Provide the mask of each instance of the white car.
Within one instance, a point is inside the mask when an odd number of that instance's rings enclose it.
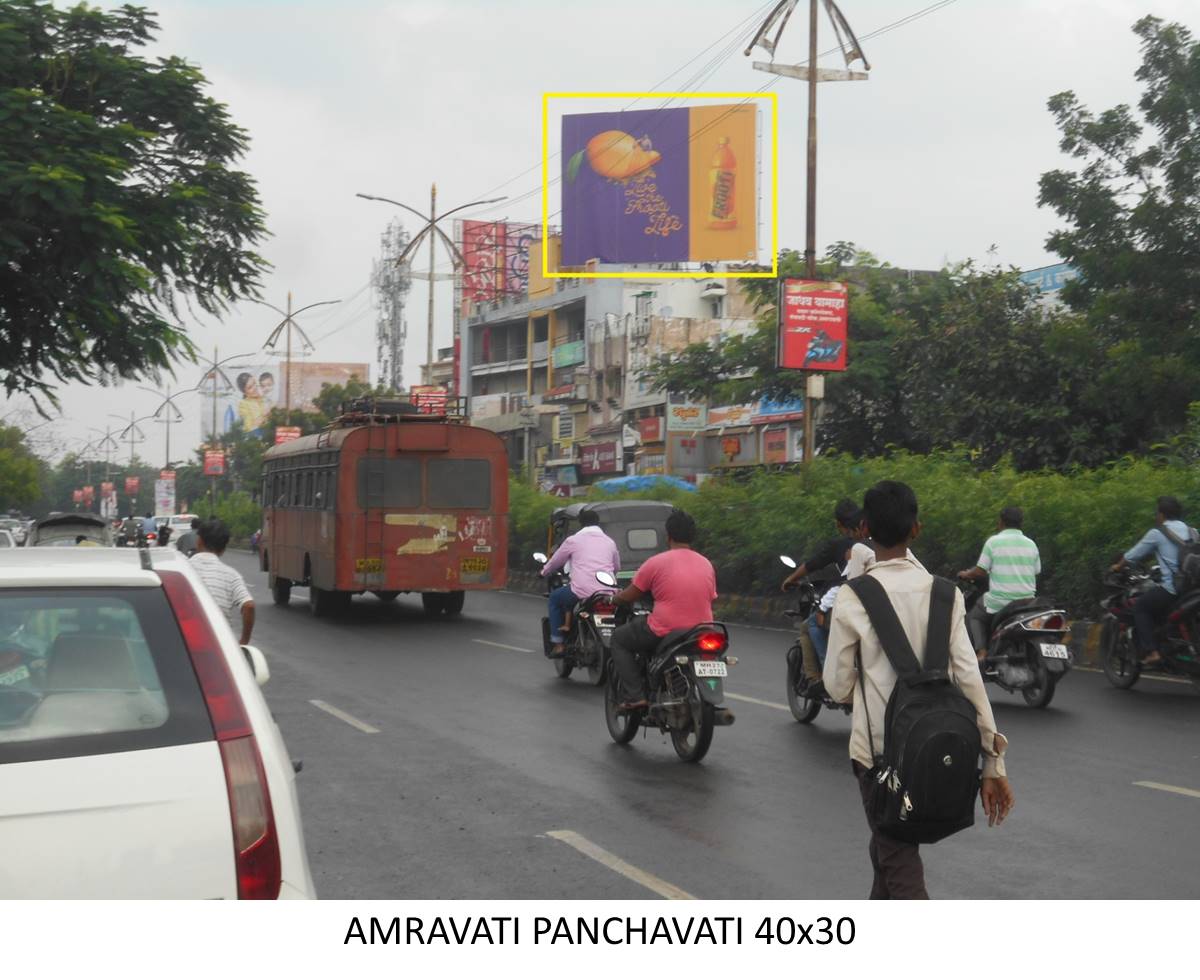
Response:
[[[292,763],[259,687],[270,674],[259,650],[239,646],[226,620],[183,557],[172,551],[82,548],[0,550],[0,825],[8,842],[0,875],[0,899],[51,898],[313,898],[315,893],[307,861]]]
[[[198,517],[194,514],[181,514],[179,515],[172,515],[167,522],[171,528],[174,537],[191,529],[191,522]]]

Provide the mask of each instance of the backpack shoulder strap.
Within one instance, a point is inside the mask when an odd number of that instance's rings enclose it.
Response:
[[[950,655],[950,642],[953,610],[955,601],[955,586],[946,579],[935,576],[932,583],[925,652],[923,667],[924,671],[935,671],[948,672]]]
[[[1185,542],[1170,529],[1165,523],[1158,525],[1157,529],[1171,542],[1178,546],[1182,546]]]
[[[872,626],[878,636],[884,652],[893,668],[900,677],[921,672],[921,668],[885,590],[875,577],[865,574],[846,583],[862,602]]]

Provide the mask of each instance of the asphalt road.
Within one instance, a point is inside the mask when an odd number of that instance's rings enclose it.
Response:
[[[734,626],[730,650],[740,658],[727,683],[737,724],[719,729],[703,764],[686,766],[657,732],[619,748],[610,741],[602,715],[602,692],[579,679],[559,680],[540,652],[541,599],[517,594],[469,594],[461,619],[427,621],[416,595],[386,605],[369,596],[355,599],[348,617],[314,620],[300,588],[288,608],[275,607],[252,557],[229,556],[246,576],[260,608],[254,641],[267,655],[273,675],[265,691],[293,756],[305,762],[298,780],[309,855],[319,895],[326,898],[648,898],[677,891],[701,898],[861,898],[870,889],[866,826],[847,756],[848,718],[823,712],[810,727],[796,724],[784,705],[783,679],[787,632]],[[1037,712],[1015,697],[990,687],[999,727],[1011,740],[1008,765],[1018,804],[1003,828],[983,824],[924,851],[930,893],[943,898],[1200,898],[1195,830],[1200,823],[1200,696],[1189,684],[1145,679],[1131,692],[1116,691],[1096,672],[1075,671],[1060,686],[1052,707]]]

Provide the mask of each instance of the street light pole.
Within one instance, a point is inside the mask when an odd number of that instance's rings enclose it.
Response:
[[[305,350],[313,350],[314,346],[304,331],[293,319],[303,313],[318,306],[338,304],[340,300],[319,301],[293,311],[292,306],[292,292],[288,290],[286,311],[260,300],[255,301],[281,314],[285,318],[276,325],[263,345],[263,349],[273,349],[278,342],[281,334],[286,332],[285,397],[285,422],[290,425],[291,393],[290,389],[292,350],[292,332],[293,328],[299,333]]]
[[[172,394],[169,386],[165,392],[139,385],[139,389],[154,394],[162,399],[153,414],[155,420],[165,424],[165,454],[164,467],[169,468],[170,464],[170,429],[173,422],[183,421],[183,414],[175,404],[173,400],[183,394],[198,390],[198,388],[194,388]],[[163,418],[159,416],[164,407],[170,409]]]
[[[768,15],[744,53],[747,57],[757,45],[771,54],[771,62],[753,62],[754,69],[806,81],[808,95],[805,271],[807,279],[815,279],[817,274],[816,251],[817,159],[817,83],[824,81],[867,80],[870,66],[852,30],[834,0],[824,0],[847,70],[818,68],[818,0],[809,0],[808,60],[806,65],[777,64],[774,60],[776,48],[798,0],[780,0]],[[804,461],[809,462],[815,456],[815,390],[818,377],[815,372],[806,372],[806,383],[803,422],[804,428]],[[855,61],[861,61],[865,71],[850,71],[849,66]],[[775,32],[773,39],[768,37],[773,28]]]
[[[425,238],[429,238],[429,270],[428,274],[429,292],[428,300],[426,382],[431,384],[434,359],[434,295],[435,283],[438,277],[435,272],[435,238],[441,240],[451,257],[453,266],[456,271],[465,266],[465,260],[455,243],[439,226],[439,222],[458,212],[474,207],[497,203],[506,200],[507,196],[467,203],[454,208],[439,216],[436,210],[437,191],[435,182],[431,187],[430,212],[428,216],[401,202],[388,198],[359,193],[355,196],[368,200],[390,203],[406,210],[415,215],[426,224],[414,235],[396,261],[398,265],[405,265]],[[422,274],[414,274],[412,278],[423,278]],[[442,278],[454,278],[452,273]]]

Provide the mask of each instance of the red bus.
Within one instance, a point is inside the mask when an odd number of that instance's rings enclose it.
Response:
[[[463,608],[465,591],[502,589],[507,579],[508,463],[504,445],[496,433],[462,423],[459,416],[418,414],[412,404],[370,401],[357,403],[323,431],[273,447],[265,453],[262,492],[264,523],[259,566],[267,572],[275,604],[287,604],[293,584],[308,586],[311,611],[319,617],[346,608],[353,594],[370,592],[389,602],[402,592],[420,592],[426,612],[436,615],[457,615]]]

